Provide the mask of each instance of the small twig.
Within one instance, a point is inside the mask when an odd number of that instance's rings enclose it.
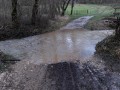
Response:
[[[15,59],[17,60],[12,59],[10,60],[0,60],[3,62],[12,62],[21,61],[18,59],[19,60]]]

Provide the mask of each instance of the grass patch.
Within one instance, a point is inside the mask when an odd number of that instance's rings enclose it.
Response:
[[[114,9],[112,6],[108,5],[107,7],[107,5],[103,6],[105,5],[101,5],[87,4],[76,4],[74,8],[74,10],[73,15],[70,15],[71,8],[71,6],[68,7],[66,13],[68,16],[69,14],[71,18],[71,19],[75,19],[79,17],[86,16],[94,16],[86,26],[86,28],[91,29],[97,28],[95,27],[97,26],[93,24],[95,24],[99,21],[105,17],[107,17],[113,15]]]
[[[102,17],[111,15],[114,11],[114,9],[110,6],[97,5],[87,4],[76,4],[74,8],[74,11],[72,16],[71,14],[71,18],[77,18],[77,17],[90,15],[94,16],[94,19],[100,19]],[[68,15],[70,15],[71,7],[72,6],[68,6],[66,13]]]

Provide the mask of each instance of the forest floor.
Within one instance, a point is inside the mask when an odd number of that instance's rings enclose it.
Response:
[[[11,65],[11,69],[7,71],[1,73],[0,78],[0,90],[120,90],[120,72],[118,71],[111,70],[110,65],[102,58],[97,55],[93,54],[95,53],[95,47],[97,43],[113,33],[113,32],[114,31],[110,30],[92,31],[84,29],[83,27],[88,21],[91,17],[92,16],[85,16],[87,17],[82,17],[73,21],[73,23],[71,22],[64,27],[59,30],[53,32],[40,35],[33,36],[21,39],[18,39],[3,41],[0,42],[0,49],[3,53],[8,54],[21,61],[13,65]]]
[[[34,25],[36,26],[30,24],[24,25],[20,25],[20,27],[16,29],[13,29],[11,25],[5,26],[0,26],[0,41],[2,41],[10,39],[18,39],[27,37],[37,35],[46,33],[54,31],[59,29],[63,26],[67,24],[70,20],[69,15],[68,17],[67,15],[63,17],[59,16],[55,16],[57,17],[53,20],[48,21],[44,26],[44,24],[42,25],[43,24],[38,25]]]

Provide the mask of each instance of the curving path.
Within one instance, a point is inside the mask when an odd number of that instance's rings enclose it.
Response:
[[[93,56],[95,51],[95,45],[100,41],[109,35],[113,33],[113,31],[91,31],[83,30],[83,28],[82,28],[92,16],[87,16],[75,20],[64,27],[60,30],[53,32],[41,35],[34,36],[22,39],[5,41],[0,42],[0,50],[5,53],[13,56],[16,58],[21,60],[21,61],[12,66],[12,71],[10,72],[5,72],[0,75],[0,90],[120,90],[120,78],[119,74],[114,73],[110,72],[104,70],[105,68],[104,64],[101,59],[97,58]]]
[[[83,28],[85,24],[90,20],[88,19],[90,19],[94,16],[86,16],[76,19],[69,23],[65,26],[62,28],[60,29],[70,29],[68,30],[74,29],[78,29]]]

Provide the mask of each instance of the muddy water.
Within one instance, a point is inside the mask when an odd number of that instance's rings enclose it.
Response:
[[[89,21],[89,19],[93,17],[94,16],[86,16],[77,19],[69,23],[64,27],[59,30],[54,32],[41,35],[34,36],[22,39],[17,40],[13,40],[5,41],[0,42],[0,50],[6,54],[12,55],[13,56],[18,59],[28,61],[31,63],[37,64],[46,63],[55,63],[63,61],[78,60],[85,61],[83,60],[90,57],[94,54],[95,50],[95,47],[96,43],[97,43],[109,35],[112,34],[113,31],[88,31],[83,29],[84,25]]]
[[[103,39],[108,35],[112,33],[112,31],[90,31],[74,30],[68,31],[70,30],[64,30],[62,31],[58,31],[42,35],[35,36],[26,38],[25,39],[17,40],[13,40],[0,42],[0,50],[5,53],[14,56],[14,57],[22,60],[26,60],[30,61],[30,62],[35,64],[46,63],[53,63],[70,60],[84,60],[84,59],[89,57],[94,54],[95,50],[95,47],[96,43],[97,43]]]

